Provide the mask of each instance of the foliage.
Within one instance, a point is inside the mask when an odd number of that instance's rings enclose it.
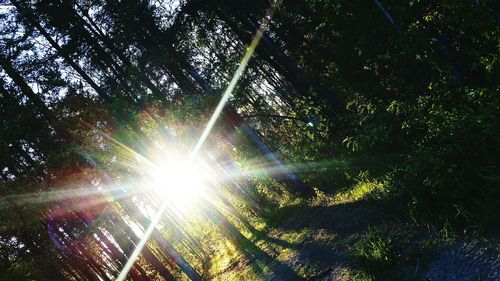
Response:
[[[283,224],[289,215],[309,206],[331,208],[357,203],[383,202],[398,213],[402,221],[440,229],[444,241],[452,241],[456,231],[498,232],[500,185],[500,26],[499,7],[495,1],[347,1],[325,0],[291,1],[213,1],[205,0],[161,1],[11,0],[9,5],[0,4],[0,211],[0,279],[107,279],[118,274],[140,238],[136,229],[143,229],[152,218],[143,214],[160,206],[159,198],[124,196],[144,173],[135,170],[140,155],[148,155],[159,139],[176,139],[179,147],[194,147],[254,36],[261,23],[266,25],[259,44],[203,147],[204,155],[214,159],[210,167],[228,171],[229,179],[216,187],[219,206],[206,207],[194,225],[187,226],[181,219],[164,218],[162,232],[154,236],[132,271],[132,279],[190,277],[212,278],[228,268],[238,268],[234,260],[250,261],[259,248],[247,241]],[[374,280],[396,267],[400,252],[420,258],[435,244],[431,241],[419,248],[399,237],[373,229],[362,235],[349,252],[360,268],[353,279]],[[304,227],[293,239],[284,234],[291,244],[304,242],[311,233]],[[73,198],[62,200],[52,197],[83,186]],[[240,275],[255,278],[266,275],[270,266]],[[94,198],[99,202],[82,212],[80,204]],[[62,208],[68,212],[54,220],[53,215]],[[85,192],[101,192],[97,199]],[[114,188],[105,194],[105,186]]]
[[[469,92],[461,110],[454,108],[447,109],[443,106],[434,105],[427,115],[424,121],[426,132],[419,137],[414,150],[407,155],[407,160],[390,174],[390,187],[394,196],[406,204],[411,215],[416,220],[426,219],[442,223],[448,221],[452,222],[455,226],[487,229],[492,230],[495,226],[494,218],[500,213],[494,198],[498,198],[499,192],[497,179],[493,175],[497,173],[498,163],[499,131],[498,126],[494,125],[499,120],[498,112],[499,104],[496,95],[484,90]]]

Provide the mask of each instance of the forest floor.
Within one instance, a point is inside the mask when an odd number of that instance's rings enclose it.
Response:
[[[319,192],[313,199],[280,208],[274,219],[275,223],[253,232],[248,238],[251,243],[244,245],[245,251],[233,262],[209,278],[213,280],[411,280],[457,280],[461,281],[484,280],[500,280],[500,237],[486,239],[468,235],[458,237],[445,229],[437,230],[430,227],[417,227],[410,223],[402,221],[384,201],[369,199],[367,195],[376,190],[378,184],[356,184],[352,189],[337,194],[329,195]]]

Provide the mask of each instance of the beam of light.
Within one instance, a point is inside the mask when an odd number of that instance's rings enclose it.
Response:
[[[222,97],[214,111],[197,143],[193,149],[191,157],[194,158],[201,148],[221,113],[225,105],[229,99],[237,83],[244,72],[247,66],[249,61],[255,50],[268,24],[271,14],[269,12],[263,23],[259,28],[256,33],[250,45],[247,49],[244,56],[241,61],[232,78]]]
[[[150,168],[154,168],[155,164],[149,159],[140,153],[136,151],[122,142],[100,129],[84,121],[82,123],[90,129],[96,131],[100,135],[106,139],[110,141],[118,147],[122,149],[124,153],[120,157],[121,159],[125,159],[129,162],[127,164],[123,161],[119,161],[118,163],[124,166],[134,169],[138,168],[138,164],[130,164],[135,163],[140,160],[143,164],[142,165],[146,164]]]
[[[230,82],[213,113],[199,139],[189,157],[189,163],[193,162],[207,138],[221,113],[225,105],[229,99],[238,81],[242,75],[262,36],[266,28],[271,17],[271,13],[269,13],[257,31],[250,45],[247,49],[243,57]],[[123,281],[126,277],[143,248],[162,217],[167,208],[168,201],[164,201],[160,207],[154,218],[145,232],[139,243],[136,247],[127,261],[124,267],[116,279],[116,281]],[[200,276],[188,276],[192,279],[197,280],[201,280]]]
[[[147,158],[125,144],[114,138],[108,134],[101,130],[96,128],[89,125],[87,125],[91,128],[95,130],[113,143],[114,143],[119,147],[123,149],[126,152],[130,153],[130,155],[134,156],[138,159],[144,161],[144,162],[154,168],[154,164]]]
[[[217,181],[222,182],[229,181],[233,181],[241,179],[245,180],[252,177],[260,177],[264,176],[269,177],[269,176],[274,177],[285,176],[289,172],[317,171],[318,168],[325,168],[328,163],[334,160],[327,160],[329,161],[316,162],[302,163],[298,163],[291,165],[287,166],[287,171],[284,171],[282,167],[274,165],[276,163],[264,164],[260,164],[255,166],[241,167],[243,168],[233,167],[228,167],[230,168],[222,167],[223,171],[217,177]]]
[[[145,232],[143,236],[130,256],[127,261],[120,273],[116,279],[116,281],[121,281],[125,280],[130,270],[134,264],[139,255],[146,244],[157,225],[160,221],[166,209],[167,205],[166,203],[163,203],[148,227]]]
[[[9,195],[2,199],[0,199],[0,210],[7,208],[8,204],[4,201],[12,201],[19,205],[36,204],[41,204],[53,202],[64,202],[62,201],[95,196],[100,196],[93,201],[94,204],[102,204],[111,201],[117,201],[121,199],[146,192],[148,190],[141,190],[134,188],[129,188],[117,185],[117,186],[108,187],[107,185],[105,189],[94,188],[96,187],[88,188],[79,188],[65,189],[61,190],[57,189],[46,191],[18,194]]]

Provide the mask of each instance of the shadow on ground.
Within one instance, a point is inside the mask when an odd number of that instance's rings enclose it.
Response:
[[[332,274],[343,275],[340,269],[350,267],[346,252],[348,248],[355,242],[357,237],[370,229],[387,223],[394,219],[394,215],[383,212],[385,202],[360,200],[355,202],[335,205],[321,206],[314,206],[304,205],[288,210],[288,214],[282,221],[277,223],[279,226],[267,232],[263,232],[253,229],[254,238],[246,247],[252,255],[251,265],[254,271],[265,280],[303,280],[297,272],[299,270],[305,271],[308,280],[315,280],[324,278]],[[290,242],[287,233],[297,233],[305,230],[305,233],[298,242]],[[294,254],[283,262],[279,262],[278,257],[287,249],[292,250]],[[259,242],[267,245],[264,250],[256,246]],[[263,270],[262,265],[266,265],[272,271],[267,273]]]

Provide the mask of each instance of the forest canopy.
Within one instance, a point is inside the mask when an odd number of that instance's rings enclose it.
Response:
[[[396,258],[404,239],[385,239],[384,227],[415,234],[425,232],[436,237],[471,234],[481,237],[499,233],[500,204],[500,1],[440,1],[232,0],[0,0],[0,280],[234,280],[298,280],[326,276],[320,265],[300,265],[293,245],[322,239],[329,242],[314,250],[306,248],[312,258],[329,247],[341,255],[323,254],[354,266],[343,265],[359,280],[402,280],[397,265],[410,265],[416,276],[430,243],[421,243],[405,260]],[[363,221],[336,229],[336,221]]]

